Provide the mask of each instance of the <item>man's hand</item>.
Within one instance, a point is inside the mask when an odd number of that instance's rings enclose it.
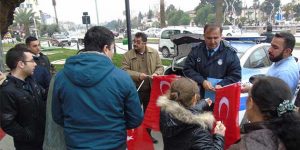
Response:
[[[242,84],[241,89],[241,93],[245,93],[249,92],[252,86],[251,83],[244,83],[246,84]]]
[[[223,87],[221,85],[217,85],[216,84],[215,89],[219,89]]]
[[[213,87],[209,81],[205,80],[204,80],[202,85],[206,91],[207,90],[215,91],[214,87]]]
[[[148,76],[148,75],[144,73],[140,73],[139,76],[140,81],[141,80],[145,80]]]

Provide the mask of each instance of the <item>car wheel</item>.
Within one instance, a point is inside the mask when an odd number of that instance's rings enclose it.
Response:
[[[231,36],[233,35],[229,33],[225,36]]]
[[[162,49],[162,55],[164,58],[168,58],[170,54],[169,49],[165,47]]]

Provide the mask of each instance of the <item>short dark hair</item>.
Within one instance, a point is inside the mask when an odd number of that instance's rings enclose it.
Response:
[[[295,39],[294,35],[288,32],[278,32],[280,33],[276,33],[274,37],[279,38],[283,38],[284,40],[284,48],[290,48],[292,50],[294,49],[295,43]]]
[[[33,36],[30,36],[26,38],[25,42],[28,47],[32,41],[37,41],[38,39],[37,38]]]
[[[24,61],[25,59],[25,54],[23,53],[28,52],[32,53],[31,52],[31,51],[26,48],[22,47],[14,47],[10,49],[9,50],[6,55],[6,65],[11,69],[9,70],[13,70],[17,67],[17,63],[20,61]]]
[[[143,43],[144,42],[147,42],[147,35],[145,33],[141,32],[137,32],[135,35],[136,38],[142,38]]]
[[[19,43],[14,46],[16,48],[26,48],[27,50],[27,47],[25,43]]]
[[[83,51],[97,51],[102,52],[103,49],[105,45],[106,45],[110,46],[114,41],[114,36],[112,32],[108,29],[102,26],[95,26],[91,28],[90,28],[85,35],[84,40],[84,45],[85,47]]]
[[[221,25],[219,24],[213,23],[209,23],[205,25],[204,28],[204,34],[208,28],[213,29],[218,29],[219,28],[220,29],[220,33],[222,33],[223,29]]]

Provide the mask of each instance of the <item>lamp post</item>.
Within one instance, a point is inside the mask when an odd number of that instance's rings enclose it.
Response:
[[[95,0],[96,13],[97,19],[97,24],[99,27],[99,22],[98,9],[97,0]]]

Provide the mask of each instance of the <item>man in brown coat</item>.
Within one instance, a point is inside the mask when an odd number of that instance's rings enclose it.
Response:
[[[139,97],[143,106],[143,108],[144,112],[145,112],[149,102],[151,90],[151,80],[153,76],[162,75],[164,70],[161,60],[157,51],[151,48],[146,46],[147,40],[147,35],[141,32],[139,32],[135,34],[135,36],[133,42],[134,49],[131,50],[125,53],[124,56],[122,63],[122,69],[128,72],[135,83],[137,88],[139,88],[138,91]],[[154,140],[153,140],[155,144],[158,141]]]

